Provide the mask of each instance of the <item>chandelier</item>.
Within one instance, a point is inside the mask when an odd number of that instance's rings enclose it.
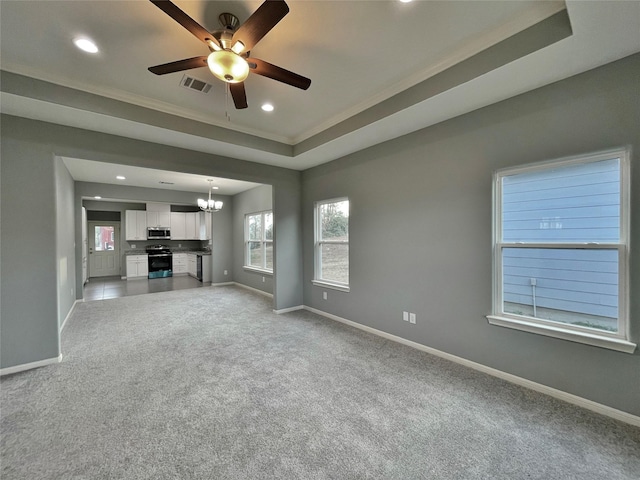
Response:
[[[209,213],[213,213],[217,212],[221,210],[223,206],[223,201],[215,201],[211,198],[212,190],[219,188],[211,186],[213,179],[207,179],[210,185],[209,190],[208,200],[202,199],[198,199],[197,203],[200,209],[205,212]]]

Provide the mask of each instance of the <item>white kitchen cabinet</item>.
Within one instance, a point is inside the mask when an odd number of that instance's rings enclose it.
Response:
[[[128,210],[125,212],[126,224],[126,232],[125,230],[126,240],[147,240],[147,211]]]
[[[171,214],[168,212],[146,211],[146,217],[147,227],[156,227],[171,228]]]
[[[126,271],[127,279],[142,278],[148,278],[148,255],[128,255],[126,258]]]
[[[199,225],[200,227],[199,216],[197,212],[186,212],[185,215],[185,219],[186,239],[193,240],[197,240],[200,238]]]
[[[173,275],[185,275],[188,273],[188,269],[187,254],[185,253],[174,253],[172,257],[173,267],[172,266]]]
[[[205,240],[209,239],[206,235],[207,226],[206,225],[207,220],[204,212],[171,212],[170,216],[171,230],[171,240]],[[208,229],[210,233],[210,225]]]
[[[187,264],[188,274],[196,278],[197,278],[197,255],[195,254],[187,254]]]
[[[186,240],[186,218],[184,213],[180,212],[170,212],[171,238],[173,240]]]

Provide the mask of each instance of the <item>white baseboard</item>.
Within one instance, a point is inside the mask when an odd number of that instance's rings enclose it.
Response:
[[[237,286],[254,292],[270,298],[273,298],[273,294],[257,289],[241,283],[235,282],[232,283]]]
[[[17,373],[23,371],[29,370],[35,368],[41,367],[52,364],[58,363],[62,361],[62,353],[58,357],[42,360],[25,364],[18,365],[1,369],[0,370],[0,376]]]
[[[212,283],[211,285],[212,287],[225,286],[231,286],[235,284],[234,282],[224,282],[220,283]]]
[[[296,306],[272,311],[277,314],[282,314],[286,313],[305,309],[305,305],[298,305],[300,306]]]
[[[60,327],[60,332],[62,332],[68,320],[72,314],[76,306],[79,302],[83,302],[83,300],[80,300],[76,299],[73,304],[71,308],[65,318]]]
[[[306,310],[381,337],[434,355],[490,375],[561,400],[566,402],[632,425],[640,427],[640,417],[551,387],[468,360],[385,332],[337,316],[308,306],[303,306]]]

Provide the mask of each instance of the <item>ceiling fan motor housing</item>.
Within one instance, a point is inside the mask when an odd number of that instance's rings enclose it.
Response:
[[[239,18],[234,15],[226,12],[219,15],[218,19],[222,27],[228,30],[234,31],[238,28],[239,24]]]
[[[211,33],[220,44],[224,50],[230,50],[233,45],[232,37],[239,25],[239,19],[234,15],[230,13],[223,13],[218,16],[219,21],[223,28],[212,32]],[[210,45],[210,50],[214,50]]]

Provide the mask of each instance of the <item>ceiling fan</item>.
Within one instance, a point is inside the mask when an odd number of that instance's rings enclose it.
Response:
[[[209,32],[169,0],[149,0],[186,29],[197,38],[207,45],[210,51],[209,55],[190,58],[151,67],[147,70],[157,75],[161,75],[206,66],[208,66],[214,76],[227,83],[236,109],[243,109],[248,107],[244,82],[250,72],[305,90],[309,88],[311,80],[307,78],[257,58],[249,57],[250,50],[290,11],[284,0],[266,0],[240,27],[238,18],[230,13],[223,13],[218,17],[223,29]]]

